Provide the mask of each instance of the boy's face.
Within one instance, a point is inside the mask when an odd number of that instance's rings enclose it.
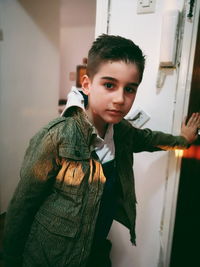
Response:
[[[99,70],[91,80],[86,74],[83,78],[82,86],[84,93],[88,95],[89,101],[87,112],[88,112],[89,116],[94,123],[97,128],[99,124],[100,125],[104,125],[108,123],[112,123],[115,124],[121,121],[124,116],[128,113],[135,99],[137,89],[139,85],[140,79],[140,74],[136,65],[132,63],[126,63],[122,61],[109,61],[104,63],[100,66]]]

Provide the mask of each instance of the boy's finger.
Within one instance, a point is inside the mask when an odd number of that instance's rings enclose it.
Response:
[[[182,122],[182,126],[186,126],[186,123],[187,117],[185,116]]]
[[[195,125],[199,124],[199,120],[200,118],[199,113],[193,113],[189,119],[187,125],[188,126],[197,126]]]
[[[194,122],[197,127],[200,127],[200,113],[196,113],[194,118]]]
[[[188,120],[187,125],[188,126],[190,127],[193,121],[195,115],[193,114],[195,113],[193,113]]]
[[[199,128],[200,126],[200,113],[198,113],[198,118]]]
[[[198,130],[199,132],[200,126],[200,115],[198,112],[198,116],[197,114],[196,119],[194,127],[196,127]]]

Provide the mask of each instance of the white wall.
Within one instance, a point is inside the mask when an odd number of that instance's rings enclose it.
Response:
[[[39,128],[58,115],[57,108],[59,89],[59,1],[49,0],[17,0],[0,0],[0,27],[3,32],[3,41],[0,41],[0,129],[1,133],[0,144],[0,212],[4,212],[19,179],[19,170],[25,150],[31,137]]]
[[[151,119],[145,126],[154,130],[159,130],[167,132],[171,132],[173,123],[173,115],[176,93],[177,71],[175,70],[167,77],[164,85],[161,89],[157,89],[156,85],[159,62],[162,16],[164,11],[168,9],[175,8],[183,9],[183,0],[169,1],[170,0],[156,1],[156,8],[155,13],[149,14],[136,14],[137,1],[129,0],[111,0],[109,34],[121,35],[131,39],[140,46],[146,56],[146,67],[143,80],[140,86],[133,110],[139,106],[150,115]],[[153,267],[158,266],[160,246],[159,234],[163,204],[165,192],[165,186],[168,168],[168,152],[157,152],[155,153],[142,153],[135,155],[134,169],[136,180],[136,191],[138,203],[137,208],[137,223],[136,227],[137,237],[137,246],[133,247],[129,241],[129,233],[124,227],[117,223],[113,224],[110,234],[111,239],[113,240],[112,259],[114,267],[148,267]]]
[[[60,99],[66,99],[68,91],[71,89],[71,86],[77,83],[69,80],[70,72],[76,72],[76,66],[82,64],[82,59],[87,56],[88,51],[91,45],[95,38],[95,26],[96,4],[96,0],[75,0],[71,1],[65,0],[61,0],[61,4],[60,8],[61,12],[60,29],[60,91],[59,95]]]

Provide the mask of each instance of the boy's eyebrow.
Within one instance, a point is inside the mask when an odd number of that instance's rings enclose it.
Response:
[[[103,79],[117,82],[119,81],[115,78],[107,76],[102,77],[100,78]],[[135,86],[139,86],[139,84],[137,83],[128,83],[128,85]]]

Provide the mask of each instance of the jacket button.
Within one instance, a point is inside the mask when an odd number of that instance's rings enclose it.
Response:
[[[80,155],[80,151],[76,150],[75,151],[75,155],[78,157],[80,157],[81,153]]]

